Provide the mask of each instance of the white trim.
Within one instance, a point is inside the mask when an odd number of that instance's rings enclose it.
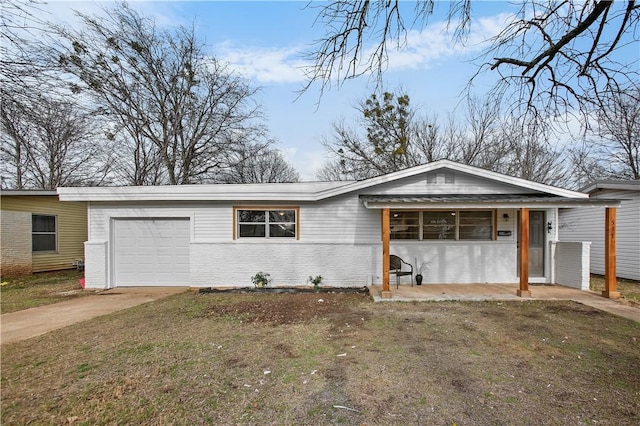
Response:
[[[640,191],[640,180],[619,181],[613,180],[607,180],[603,181],[597,181],[593,182],[582,188],[581,187],[581,192],[590,194],[600,189],[623,190],[636,191]]]
[[[570,198],[588,198],[588,194],[568,190],[538,183],[446,160],[439,160],[431,163],[360,181],[316,182],[244,184],[190,185],[175,185],[132,187],[62,187],[57,190],[61,201],[229,201],[233,202],[264,201],[298,202],[309,201],[319,201],[333,197],[363,190],[387,183],[440,169],[447,169],[529,190]]]

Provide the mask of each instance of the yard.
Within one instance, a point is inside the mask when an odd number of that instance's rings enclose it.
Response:
[[[339,294],[207,294],[185,293],[82,323],[19,343],[2,345],[2,420],[4,424],[442,424],[601,424],[634,425],[640,423],[640,324],[572,302],[509,302],[372,303],[367,296]]]
[[[83,272],[74,270],[39,273],[20,277],[2,278],[2,285],[0,291],[0,313],[7,313],[25,309],[54,303],[72,298],[83,296],[87,292],[83,292],[79,283],[79,279],[83,277]]]

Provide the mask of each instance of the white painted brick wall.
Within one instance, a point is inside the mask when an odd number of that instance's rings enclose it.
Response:
[[[555,283],[558,284],[583,290],[589,290],[590,268],[590,242],[554,242],[552,249],[554,256],[554,269]]]
[[[103,289],[108,288],[107,249],[108,245],[106,241],[88,241],[84,243],[85,253],[85,288],[98,289]]]
[[[269,273],[273,281],[269,286],[301,286],[308,285],[307,280],[309,276],[322,275],[322,286],[351,286],[358,287],[368,285],[372,268],[372,251],[370,245],[328,244],[303,244],[298,242],[284,243],[280,241],[271,244],[257,243],[194,243],[190,244],[191,258],[191,285],[195,287],[243,287],[252,286],[251,277],[258,272]]]
[[[480,283],[512,283],[517,282],[517,250],[515,242],[498,242],[494,241],[486,242],[473,241],[431,242],[391,242],[390,253],[400,256],[404,260],[414,266],[414,273],[422,265],[423,284],[457,284]],[[376,263],[374,282],[381,282],[382,266],[382,260],[381,247],[378,247],[374,256]]]
[[[0,239],[0,244],[1,272],[2,277],[31,274],[32,272],[32,238],[31,234],[32,220],[32,216],[30,212],[21,212],[4,210],[0,212],[0,228],[1,232]]]

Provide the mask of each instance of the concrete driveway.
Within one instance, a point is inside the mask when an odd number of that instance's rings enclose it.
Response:
[[[50,331],[62,328],[72,324],[117,311],[187,291],[187,287],[136,287],[134,288],[116,288],[70,300],[48,305],[0,315],[0,342],[3,344],[27,339],[41,335]]]

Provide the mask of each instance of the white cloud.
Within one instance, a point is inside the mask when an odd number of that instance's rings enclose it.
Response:
[[[228,41],[216,45],[213,50],[217,58],[231,64],[234,69],[248,78],[254,79],[261,83],[292,83],[304,81],[303,67],[309,64],[301,59],[301,49],[294,47],[263,47],[253,46],[241,47]]]
[[[500,14],[495,16],[478,18],[473,21],[465,43],[453,43],[452,31],[447,26],[445,22],[431,22],[423,31],[408,30],[405,47],[397,51],[393,40],[389,42],[389,49],[388,71],[400,71],[431,68],[449,58],[477,53],[487,47],[488,40],[504,28],[505,22],[511,15]],[[229,40],[215,46],[214,53],[218,58],[228,63],[247,78],[255,79],[258,83],[295,83],[307,81],[304,70],[313,66],[310,62],[303,59],[303,52],[306,48],[299,46],[272,47],[252,46],[241,46]],[[370,46],[365,50],[363,58],[367,58],[377,46]],[[337,77],[340,73],[334,73]]]
[[[479,18],[472,22],[469,33],[464,43],[454,43],[454,36],[451,28],[447,28],[446,22],[432,23],[421,31],[411,30],[407,33],[405,48],[400,50],[389,50],[388,70],[393,71],[401,71],[415,69],[426,69],[431,68],[441,61],[454,57],[476,54],[488,47],[489,40],[500,32],[504,27],[506,21],[512,15],[504,14],[494,16]],[[372,53],[371,49],[366,53]]]

